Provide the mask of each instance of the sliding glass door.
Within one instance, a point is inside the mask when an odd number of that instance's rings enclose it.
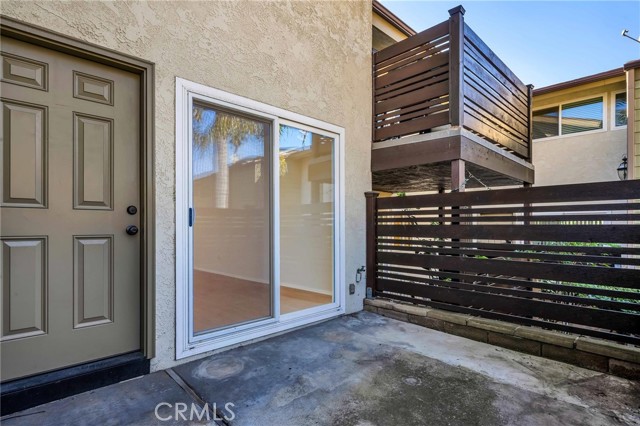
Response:
[[[335,231],[334,216],[334,137],[319,134],[299,124],[280,125],[279,138],[280,159],[279,163],[280,249],[280,314],[286,314],[328,304],[334,302],[334,235]]]
[[[344,225],[340,219],[344,210],[341,163],[343,130],[339,127],[221,91],[178,79],[176,97],[178,106],[176,168],[176,278],[176,356],[180,358],[260,337],[344,313]]]
[[[192,191],[192,208],[191,212],[193,267],[192,273],[193,327],[194,334],[217,330],[273,317],[274,313],[271,261],[271,226],[270,155],[272,123],[203,103],[194,103],[192,109],[192,145],[191,149]]]

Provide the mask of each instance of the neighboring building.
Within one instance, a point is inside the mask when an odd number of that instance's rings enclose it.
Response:
[[[624,67],[626,74],[627,85],[626,89],[627,95],[627,148],[629,179],[640,179],[640,59],[626,63]]]
[[[637,84],[638,75],[633,71],[639,66],[637,61],[626,65],[627,72],[621,68],[533,90],[533,161],[536,168],[536,185],[548,185],[619,180],[617,169],[625,155],[630,158],[629,174],[631,178],[639,176],[638,172],[633,171],[634,156],[640,155],[631,142],[633,133],[640,146],[640,135],[635,134],[640,128],[627,118],[627,105],[637,106],[639,89],[628,90],[629,84]]]

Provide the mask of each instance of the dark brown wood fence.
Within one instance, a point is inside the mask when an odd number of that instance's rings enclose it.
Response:
[[[450,19],[375,53],[373,59],[373,141],[377,142],[419,133],[425,133],[444,125],[461,126],[487,140],[525,159],[531,158],[530,140],[531,87],[526,86],[464,22],[462,9],[456,7],[450,11]]]
[[[367,284],[375,295],[485,317],[636,344],[640,344],[640,180],[632,181],[496,190],[403,197],[377,198],[375,193],[367,193]]]

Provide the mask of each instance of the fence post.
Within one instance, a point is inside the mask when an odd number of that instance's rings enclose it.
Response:
[[[366,297],[370,298],[375,297],[377,268],[377,253],[376,242],[377,238],[376,225],[378,192],[368,191],[370,192],[365,192],[366,202]]]
[[[465,10],[462,6],[458,6],[448,11],[450,15],[449,22],[449,64],[450,68],[449,87],[449,116],[451,126],[463,126],[464,116],[464,67],[463,63],[464,47],[464,16]]]

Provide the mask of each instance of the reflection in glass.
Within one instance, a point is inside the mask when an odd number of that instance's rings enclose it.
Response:
[[[532,115],[533,127],[533,139],[550,137],[559,135],[559,111],[558,106],[541,110],[534,111]]]
[[[280,312],[283,314],[329,303],[334,300],[333,287],[334,265],[334,182],[333,177],[334,139],[308,131],[288,126],[281,126],[280,132]]]
[[[603,129],[603,97],[591,99],[562,105],[562,135],[594,130]]]
[[[194,333],[217,329],[272,316],[272,289],[270,277],[270,235],[269,168],[270,124],[224,111],[204,104],[194,104],[192,112],[192,158],[193,204],[196,215],[193,231],[193,311]]]

